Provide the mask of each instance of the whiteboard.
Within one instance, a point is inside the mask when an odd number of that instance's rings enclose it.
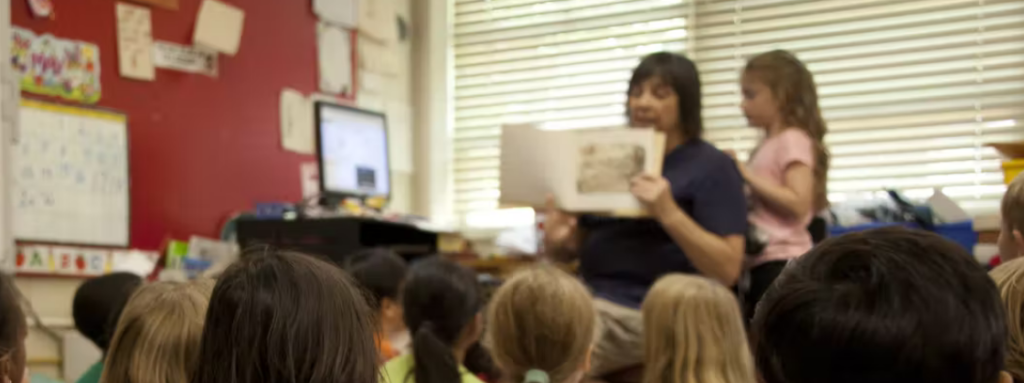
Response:
[[[117,113],[23,100],[20,111],[20,132],[16,146],[11,154],[13,187],[12,193],[13,233],[16,240],[112,246],[127,246],[129,238],[129,186],[126,117]]]

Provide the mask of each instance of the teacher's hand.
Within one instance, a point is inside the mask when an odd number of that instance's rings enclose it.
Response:
[[[543,227],[544,231],[544,240],[545,248],[549,250],[562,250],[573,247],[571,245],[577,230],[577,217],[562,210],[558,207],[553,196],[547,196],[544,212],[545,218]]]
[[[647,208],[650,213],[656,217],[660,217],[674,209],[678,208],[674,200],[668,180],[661,176],[657,176],[649,174],[643,174],[634,178],[631,182],[631,193]]]

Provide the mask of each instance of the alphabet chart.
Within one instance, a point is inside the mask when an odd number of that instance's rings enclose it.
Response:
[[[127,246],[129,239],[129,185],[126,116],[111,112],[52,104],[23,99],[20,114],[20,132],[18,142],[12,153],[12,180],[13,231],[16,240],[115,246]]]

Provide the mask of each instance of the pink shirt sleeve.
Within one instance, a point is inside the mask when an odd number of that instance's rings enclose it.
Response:
[[[815,165],[814,143],[807,133],[799,129],[791,128],[780,134],[778,138],[781,144],[777,146],[777,166],[781,173],[785,173],[785,170],[791,165],[795,163],[801,163],[813,169]]]

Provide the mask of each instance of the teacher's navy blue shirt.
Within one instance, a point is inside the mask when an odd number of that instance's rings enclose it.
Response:
[[[638,308],[652,284],[662,275],[675,272],[688,273],[699,273],[683,251],[669,236],[655,219],[626,219],[591,216],[582,216],[579,224],[587,232],[580,249],[580,270],[584,280],[596,296],[629,307]],[[747,211],[743,180],[731,158],[703,140],[692,140],[672,150],[666,157],[663,168],[663,175],[670,183],[673,196],[680,208],[706,230],[719,236],[744,235],[747,229]]]

